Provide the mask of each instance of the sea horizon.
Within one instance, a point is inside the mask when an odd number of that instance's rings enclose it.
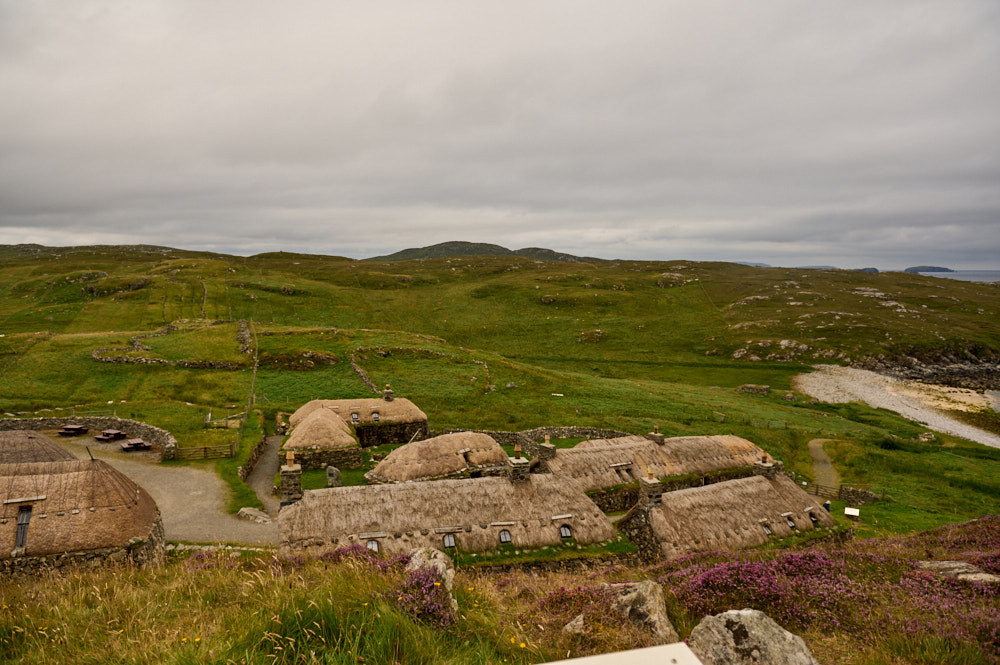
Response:
[[[957,270],[950,272],[920,272],[919,274],[926,276],[940,277],[965,281],[994,282],[1000,282],[1000,269],[996,270]]]

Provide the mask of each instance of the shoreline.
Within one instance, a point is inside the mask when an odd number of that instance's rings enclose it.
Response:
[[[884,408],[936,431],[965,438],[992,447],[1000,448],[1000,436],[958,421],[947,414],[943,410],[973,410],[983,408],[998,408],[998,400],[993,396],[971,390],[890,377],[868,370],[831,365],[818,365],[815,372],[794,377],[791,384],[794,389],[821,401],[832,403],[862,402],[876,408]]]

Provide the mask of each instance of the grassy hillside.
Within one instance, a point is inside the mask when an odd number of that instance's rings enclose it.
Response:
[[[351,367],[352,358],[379,384],[391,382],[398,394],[414,399],[429,415],[431,426],[515,429],[564,424],[594,425],[644,434],[657,424],[667,435],[735,433],[753,440],[806,477],[812,473],[805,442],[818,435],[847,441],[834,457],[846,481],[898,488],[911,513],[883,517],[889,531],[926,526],[1000,511],[1000,461],[979,447],[948,437],[914,450],[880,447],[891,435],[911,439],[924,430],[895,416],[855,405],[833,408],[785,398],[792,377],[817,362],[843,362],[869,355],[961,345],[983,352],[1000,350],[1000,287],[896,273],[764,268],[721,263],[667,262],[549,262],[514,256],[483,256],[388,262],[283,253],[238,257],[153,247],[0,248],[0,412],[28,414],[115,407],[119,413],[171,429],[183,447],[226,443],[236,433],[202,428],[206,413],[250,402],[253,356],[240,351],[235,320],[252,321],[259,363],[253,399],[269,427],[278,411],[290,411],[311,398],[370,395]],[[733,389],[746,382],[773,386],[770,397],[739,395]],[[143,364],[98,363],[93,354],[145,360]],[[199,366],[211,361],[227,363],[227,370]]]

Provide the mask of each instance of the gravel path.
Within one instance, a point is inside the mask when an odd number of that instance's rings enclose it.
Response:
[[[808,442],[808,449],[812,459],[814,475],[816,484],[838,489],[840,485],[840,478],[822,444],[832,441],[828,439],[814,439]]]
[[[954,419],[934,407],[942,403],[942,393],[952,392],[961,397],[966,397],[958,391],[890,378],[870,371],[838,366],[822,365],[815,372],[797,376],[793,381],[793,388],[817,399],[832,403],[861,402],[877,408],[884,408],[938,431],[958,436],[993,447],[1000,447],[1000,436],[968,425]],[[960,402],[956,401],[955,408],[960,408]]]
[[[231,543],[255,546],[278,544],[278,528],[276,522],[264,525],[240,520],[225,511],[230,491],[223,481],[210,469],[197,466],[164,466],[156,463],[157,455],[147,453],[122,453],[88,438],[68,442],[64,447],[79,458],[86,459],[88,455],[85,446],[89,446],[94,457],[110,464],[144,488],[153,498],[160,510],[167,540],[206,543]]]
[[[271,492],[274,482],[274,476],[278,471],[280,464],[278,452],[283,436],[279,435],[267,436],[267,449],[262,455],[254,469],[248,477],[246,482],[255,492],[263,504],[265,510],[272,518],[276,518],[280,507],[280,502]]]

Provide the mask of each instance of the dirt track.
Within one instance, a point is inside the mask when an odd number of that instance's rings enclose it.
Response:
[[[794,377],[793,384],[795,389],[822,401],[833,403],[862,402],[874,407],[891,410],[911,420],[924,424],[931,429],[958,436],[993,447],[1000,447],[1000,436],[979,429],[956,420],[939,409],[957,410],[988,406],[990,402],[986,397],[971,391],[924,384],[918,382],[897,380],[870,371],[838,366],[823,365],[815,372]]]

